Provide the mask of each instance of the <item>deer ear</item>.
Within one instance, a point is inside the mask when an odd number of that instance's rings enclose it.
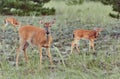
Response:
[[[54,24],[56,19],[55,20],[55,17],[51,23],[52,24]]]
[[[39,22],[40,24],[44,24],[44,23],[41,19]]]

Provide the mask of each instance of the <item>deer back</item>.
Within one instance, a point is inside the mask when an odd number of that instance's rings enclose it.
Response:
[[[33,26],[29,25],[25,25],[27,26],[22,26],[19,30],[19,35],[20,39],[25,40],[27,43],[27,41],[31,41],[31,43],[35,45],[38,45],[45,46],[43,45],[47,43],[47,39],[46,32],[44,29]],[[51,36],[50,35],[50,37],[51,37]]]
[[[96,34],[97,35],[96,33],[98,33],[94,30],[82,30],[78,29],[80,30],[75,30],[74,33],[74,38],[81,39],[81,38],[86,39],[93,39],[97,38]]]

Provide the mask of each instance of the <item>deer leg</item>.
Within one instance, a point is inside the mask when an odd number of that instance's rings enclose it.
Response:
[[[89,52],[92,46],[93,51],[95,51],[94,44],[94,40],[90,40],[89,50]]]
[[[5,32],[5,29],[8,24],[8,22],[5,22],[5,23],[2,28],[3,32]]]
[[[16,61],[16,67],[18,67],[18,60],[20,51],[20,47],[18,47],[17,50]]]
[[[17,29],[14,25],[14,31],[15,33]]]
[[[91,45],[91,41],[89,41],[89,51],[90,53]]]
[[[78,42],[79,40],[78,39],[74,39],[74,40],[71,45],[71,53],[72,53],[74,46],[75,46],[78,52],[80,52],[78,46]]]
[[[24,41],[20,41],[20,45],[17,49],[16,62],[16,67],[18,67],[18,61],[20,52],[22,51],[26,42]]]
[[[75,45],[74,41],[72,41],[71,46],[71,54],[73,52],[74,46]]]
[[[76,47],[78,54],[80,52],[78,46],[78,44],[79,40],[77,38],[75,41],[75,49]]]
[[[94,44],[94,40],[91,40],[91,46],[93,50],[94,51],[95,51]]]
[[[27,48],[29,44],[26,42],[23,49],[24,53],[24,57],[26,61],[27,64],[28,62],[28,56],[26,52],[26,48]]]
[[[79,51],[80,53],[78,46],[78,44],[75,45],[75,46],[79,54]]]
[[[50,61],[51,65],[53,65],[52,58],[50,51],[50,48],[46,48],[46,51]]]
[[[40,62],[40,69],[42,66],[42,48],[43,47],[39,46],[39,50]]]
[[[5,26],[4,24],[5,28],[8,24],[7,20],[6,22],[5,20]]]

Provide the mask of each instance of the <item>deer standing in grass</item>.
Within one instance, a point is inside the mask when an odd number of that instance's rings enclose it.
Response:
[[[94,45],[94,41],[98,36],[103,29],[101,28],[96,28],[93,30],[82,30],[80,29],[74,30],[73,35],[74,39],[71,44],[71,54],[73,52],[73,48],[76,47],[76,48],[79,53],[78,43],[80,39],[85,39],[89,40],[89,52],[90,50],[91,46],[94,52],[95,50]]]
[[[16,26],[19,26],[20,24],[15,18],[11,17],[8,17],[4,20],[5,24],[3,28],[3,31],[5,31],[5,27],[10,23],[14,28],[14,31],[16,31]]]
[[[19,42],[20,42],[19,47],[17,51],[16,62],[16,66],[18,66],[18,60],[20,51],[23,51],[24,52],[24,56],[27,63],[28,63],[28,56],[26,52],[26,48],[30,45],[34,45],[38,47],[39,51],[40,59],[40,65],[41,67],[42,59],[42,47],[45,47],[46,49],[47,54],[49,58],[51,65],[53,64],[51,55],[50,51],[50,47],[52,42],[52,37],[50,32],[50,28],[53,23],[54,25],[54,21],[48,22],[46,22],[40,21],[41,24],[44,24],[44,29],[42,28],[37,27],[30,25],[28,25],[20,27],[18,33],[19,31],[19,39],[20,37]]]

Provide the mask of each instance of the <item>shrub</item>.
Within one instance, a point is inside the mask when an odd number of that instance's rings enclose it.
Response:
[[[1,0],[0,5],[1,5],[0,10],[0,14],[5,15],[12,15],[27,16],[34,15],[38,16],[42,14],[45,15],[43,14],[47,15],[51,15],[55,14],[55,9],[51,8],[53,9],[46,8],[43,8],[43,6],[45,3],[51,1],[49,0],[24,0],[26,1],[22,0],[17,1],[19,0],[5,0],[7,1]]]

